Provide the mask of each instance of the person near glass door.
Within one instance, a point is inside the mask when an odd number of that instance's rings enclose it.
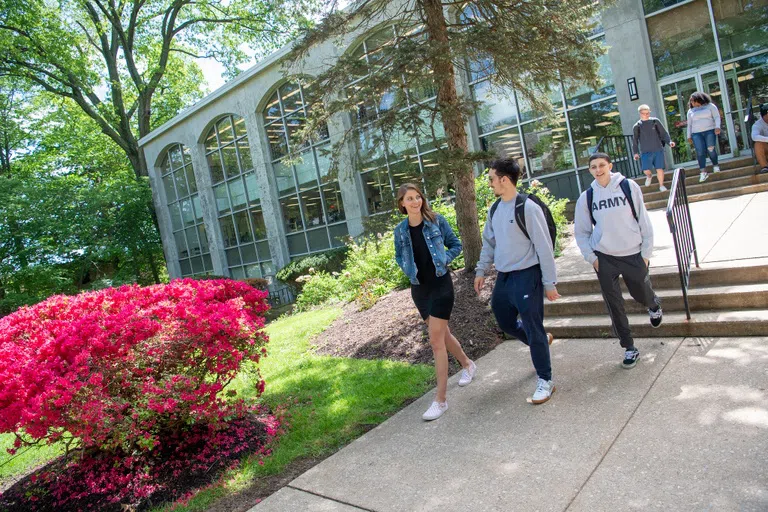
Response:
[[[760,173],[768,173],[768,103],[760,104],[760,116],[752,126],[751,135],[754,145],[755,155],[761,168]]]
[[[667,189],[664,185],[664,172],[666,165],[664,151],[664,145],[668,144],[673,149],[676,143],[672,141],[669,134],[658,119],[651,116],[651,108],[646,104],[642,104],[638,108],[640,118],[633,128],[633,148],[634,160],[641,160],[643,171],[646,175],[645,186],[650,186],[652,182],[652,174],[655,168],[659,184],[659,191],[664,193]]]
[[[688,142],[693,144],[695,149],[700,172],[700,182],[704,182],[708,177],[706,169],[706,159],[708,155],[712,163],[714,172],[719,172],[717,147],[718,137],[721,131],[721,117],[718,109],[707,93],[697,91],[690,96],[687,115],[687,134]]]

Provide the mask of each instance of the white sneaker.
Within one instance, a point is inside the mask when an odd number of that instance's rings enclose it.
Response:
[[[699,182],[702,183],[708,179],[708,175],[706,171],[700,173],[700,177]]]
[[[555,391],[556,389],[552,380],[547,381],[541,378],[538,378],[536,390],[532,398],[531,402],[534,404],[540,404],[544,403],[549,400],[551,396]]]
[[[660,185],[659,190],[660,192],[664,192],[668,190],[664,185]]]
[[[470,361],[469,369],[462,369],[458,383],[459,386],[465,386],[469,384],[473,379],[476,373],[476,364],[472,361]]]
[[[648,176],[650,177],[646,177],[645,184],[646,187],[650,186],[652,182],[652,177]]]
[[[719,165],[715,165],[714,167],[713,165],[713,172],[717,173],[720,172],[720,168]]]
[[[422,418],[427,421],[431,421],[439,418],[448,408],[447,402],[441,402],[433,401],[429,409],[423,414]]]

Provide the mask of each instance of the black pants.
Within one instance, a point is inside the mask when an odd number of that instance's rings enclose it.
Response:
[[[595,251],[598,258],[598,278],[607,309],[613,325],[614,332],[619,339],[622,347],[631,349],[634,345],[628,320],[625,310],[621,287],[619,281],[619,276],[622,276],[629,292],[633,299],[648,308],[655,308],[661,303],[652,288],[649,272],[640,253],[634,255],[621,257],[608,255]]]

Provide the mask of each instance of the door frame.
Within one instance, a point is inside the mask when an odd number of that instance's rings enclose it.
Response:
[[[668,85],[687,79],[694,78],[696,84],[697,90],[701,91],[704,89],[702,76],[713,72],[717,73],[721,93],[719,102],[715,102],[723,113],[721,120],[721,130],[727,133],[730,148],[730,152],[726,154],[718,154],[719,157],[728,159],[734,157],[734,146],[738,147],[729,106],[728,86],[722,64],[717,63],[700,67],[693,70],[677,73],[657,82],[657,92],[659,96],[660,105],[664,106],[663,100],[662,87]],[[692,161],[682,162],[673,165],[687,165],[697,162],[693,159]],[[661,121],[666,125],[666,114]]]

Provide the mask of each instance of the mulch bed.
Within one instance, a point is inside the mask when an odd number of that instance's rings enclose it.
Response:
[[[345,306],[342,314],[326,330],[313,340],[318,354],[367,359],[387,359],[426,364],[433,364],[432,350],[429,343],[426,325],[421,319],[410,295],[410,288],[394,292],[382,298],[370,309],[361,311],[358,304],[352,303]],[[490,297],[495,280],[495,273],[489,275],[479,298],[474,291],[474,274],[468,274],[462,270],[452,274],[455,293],[455,302],[449,327],[469,357],[475,359],[485,355],[501,343],[504,339],[502,331],[498,328],[489,305]],[[461,366],[450,356],[451,373],[457,372]]]

